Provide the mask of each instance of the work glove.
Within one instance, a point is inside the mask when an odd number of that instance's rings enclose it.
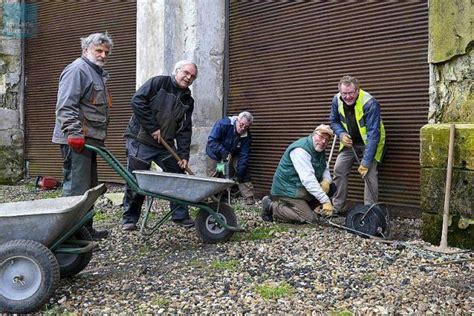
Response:
[[[362,165],[360,165],[358,169],[358,171],[361,175],[363,179],[364,178],[368,172],[369,170],[368,168]]]
[[[352,140],[349,134],[347,133],[341,133],[340,136],[340,140],[345,147],[351,148],[353,143],[352,144]]]
[[[326,217],[328,217],[332,216],[334,209],[333,204],[332,206],[331,202],[325,202],[322,207],[321,214]]]
[[[219,173],[224,174],[225,172],[225,162],[221,161],[216,164],[216,171]]]
[[[323,191],[327,194],[329,193],[330,187],[330,182],[326,180],[322,180],[320,183],[320,185]]]
[[[76,136],[70,135],[72,136],[68,136],[67,141],[69,146],[76,152],[80,152],[83,150],[85,143],[85,138],[82,136]]]

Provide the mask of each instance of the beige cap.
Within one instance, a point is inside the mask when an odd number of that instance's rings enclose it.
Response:
[[[313,133],[319,132],[321,134],[325,134],[329,136],[329,138],[332,138],[334,134],[332,128],[331,130],[330,126],[323,124],[322,124],[315,128],[315,129]]]

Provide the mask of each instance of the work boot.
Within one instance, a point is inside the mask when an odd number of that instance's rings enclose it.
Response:
[[[88,229],[94,241],[99,241],[108,237],[110,233],[108,230],[98,230],[89,227]]]
[[[182,227],[186,228],[190,228],[194,226],[194,220],[190,218],[185,218],[183,219],[175,219],[171,220],[174,221],[172,222]]]
[[[262,207],[261,216],[264,221],[273,222],[273,214],[271,206],[272,201],[270,197],[268,196],[266,196],[262,198]]]
[[[122,230],[129,231],[137,230],[138,228],[136,224],[134,223],[126,223],[122,224]]]
[[[93,240],[96,241],[98,241],[104,239],[108,237],[110,233],[108,230],[101,230],[99,231],[93,228],[93,221],[92,219],[86,223],[85,226],[89,231]]]

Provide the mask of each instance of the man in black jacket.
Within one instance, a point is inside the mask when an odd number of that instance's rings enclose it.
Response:
[[[194,106],[194,102],[189,87],[197,77],[198,70],[196,64],[190,61],[183,60],[176,63],[173,76],[157,76],[150,79],[139,88],[132,98],[131,103],[133,113],[125,133],[127,140],[127,167],[130,172],[149,169],[152,161],[159,165],[166,172],[183,173],[188,164],[192,131],[192,123],[191,118]],[[145,196],[134,193],[127,185],[124,200],[124,211],[122,225],[123,230],[135,230]],[[192,227],[195,222],[189,217],[188,208],[174,202],[170,202],[170,207],[173,211],[172,221],[184,227]],[[178,163],[161,144],[164,140],[172,148],[173,148],[181,159]]]

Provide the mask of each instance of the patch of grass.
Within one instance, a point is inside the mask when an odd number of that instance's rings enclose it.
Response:
[[[97,222],[113,222],[119,220],[121,217],[121,212],[117,211],[118,212],[106,212],[101,209],[96,209],[96,211],[94,217],[94,221]]]
[[[218,270],[225,270],[234,271],[236,270],[239,263],[239,261],[234,259],[230,260],[226,260],[222,261],[220,260],[216,260],[211,263],[211,267]]]
[[[365,282],[371,282],[375,280],[376,278],[375,274],[373,273],[367,273],[362,276],[361,280]]]
[[[246,240],[256,240],[269,239],[273,237],[276,233],[280,232],[284,232],[288,231],[288,227],[277,225],[275,225],[271,227],[258,227],[248,232],[242,233],[237,234],[233,235],[232,239],[237,241]]]
[[[168,307],[169,303],[170,305],[170,300],[164,297],[158,296],[155,296],[151,302],[151,305],[155,306],[164,307]]]
[[[41,199],[57,198],[62,196],[63,191],[60,189],[56,190],[41,191]]]
[[[285,282],[280,282],[282,283],[273,283],[275,284],[269,283],[264,284],[256,286],[256,291],[262,298],[267,299],[277,299],[285,297],[288,297],[293,295],[295,290],[292,286]]]
[[[151,250],[150,246],[148,244],[144,243],[139,247],[138,252],[138,254],[143,257],[144,256],[148,256],[150,254]]]

